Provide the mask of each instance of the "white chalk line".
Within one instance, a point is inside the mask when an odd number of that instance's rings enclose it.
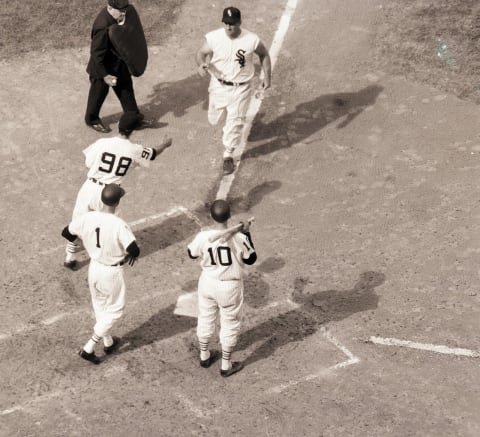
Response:
[[[268,390],[271,393],[280,393],[285,390],[302,383],[315,379],[317,379],[330,374],[337,369],[342,369],[359,362],[361,360],[357,357],[334,337],[329,332],[325,327],[321,327],[320,331],[325,339],[331,343],[345,354],[348,359],[327,368],[323,368],[317,372],[312,374],[309,374],[303,377],[274,387]]]
[[[427,351],[442,354],[470,357],[471,358],[480,358],[480,352],[478,351],[462,348],[453,348],[443,345],[437,345],[425,343],[420,343],[407,340],[403,340],[392,338],[385,338],[374,336],[372,336],[366,341],[375,344],[389,346],[395,346]]]
[[[242,155],[246,147],[247,141],[255,118],[263,101],[252,96],[246,116],[246,121],[244,127],[240,144],[234,151],[234,158],[237,163],[236,167],[233,173],[222,178],[216,197],[218,199],[226,199],[233,183],[237,171],[240,165]],[[289,27],[291,18],[297,6],[297,0],[288,0],[280,21],[271,46],[269,50],[271,61],[272,72],[277,61],[284,39]],[[262,80],[263,71],[260,77]]]

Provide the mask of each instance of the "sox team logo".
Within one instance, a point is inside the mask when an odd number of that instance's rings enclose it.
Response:
[[[245,56],[246,51],[242,49],[239,49],[236,54],[236,57],[235,62],[236,60],[239,64],[241,69],[242,68],[245,66]]]

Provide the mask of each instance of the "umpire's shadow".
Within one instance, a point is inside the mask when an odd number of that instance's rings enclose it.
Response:
[[[152,128],[158,128],[166,125],[160,122],[160,119],[171,112],[175,118],[183,117],[187,112],[188,109],[200,103],[206,108],[208,100],[208,80],[195,74],[177,81],[162,82],[154,85],[145,103],[139,104],[139,109],[146,117],[154,121]],[[108,125],[115,123],[120,119],[122,112],[118,112],[101,118]]]
[[[350,123],[368,107],[373,105],[384,88],[378,85],[370,85],[356,92],[326,94],[309,101],[298,104],[293,111],[284,114],[270,122],[263,122],[264,114],[260,113],[254,121],[248,140],[251,143],[261,142],[243,152],[242,160],[268,154],[291,146],[311,136],[328,125],[339,121],[336,129],[342,129]]]
[[[292,300],[302,305],[298,308],[276,316],[242,333],[236,350],[244,350],[255,343],[263,341],[245,360],[243,364],[248,365],[268,357],[277,349],[291,342],[300,341],[313,334],[323,325],[329,322],[341,320],[355,313],[377,308],[378,302],[378,297],[374,289],[384,283],[385,277],[383,273],[369,271],[361,274],[357,283],[349,290],[331,290],[323,291],[312,294],[305,294],[304,290],[309,278],[296,278]]]

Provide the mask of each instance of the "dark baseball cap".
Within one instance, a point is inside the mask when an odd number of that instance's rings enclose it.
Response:
[[[128,137],[138,125],[138,115],[135,113],[131,112],[127,112],[122,115],[120,119],[118,129],[119,129],[119,133]]]
[[[228,24],[237,24],[241,22],[241,14],[240,10],[234,7],[228,7],[224,9],[223,13],[222,22]]]
[[[129,1],[127,0],[108,0],[108,5],[118,10],[126,9],[129,4]]]
[[[101,199],[104,204],[108,206],[117,206],[119,203],[121,198],[125,195],[125,191],[120,185],[112,183],[113,184],[106,184],[101,193]]]

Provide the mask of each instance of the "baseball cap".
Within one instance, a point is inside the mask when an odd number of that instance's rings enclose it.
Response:
[[[120,200],[125,194],[125,190],[117,184],[111,183],[113,184],[106,184],[101,193],[101,199],[104,204],[108,206],[116,206],[119,204]]]
[[[129,4],[129,1],[127,0],[108,0],[108,5],[118,10],[126,9]]]
[[[240,10],[234,7],[228,7],[224,9],[223,13],[222,22],[228,24],[237,24],[242,21],[241,20],[241,14]]]
[[[119,127],[119,133],[128,137],[138,125],[138,114],[131,112],[127,112],[122,115],[120,119],[118,129]]]

